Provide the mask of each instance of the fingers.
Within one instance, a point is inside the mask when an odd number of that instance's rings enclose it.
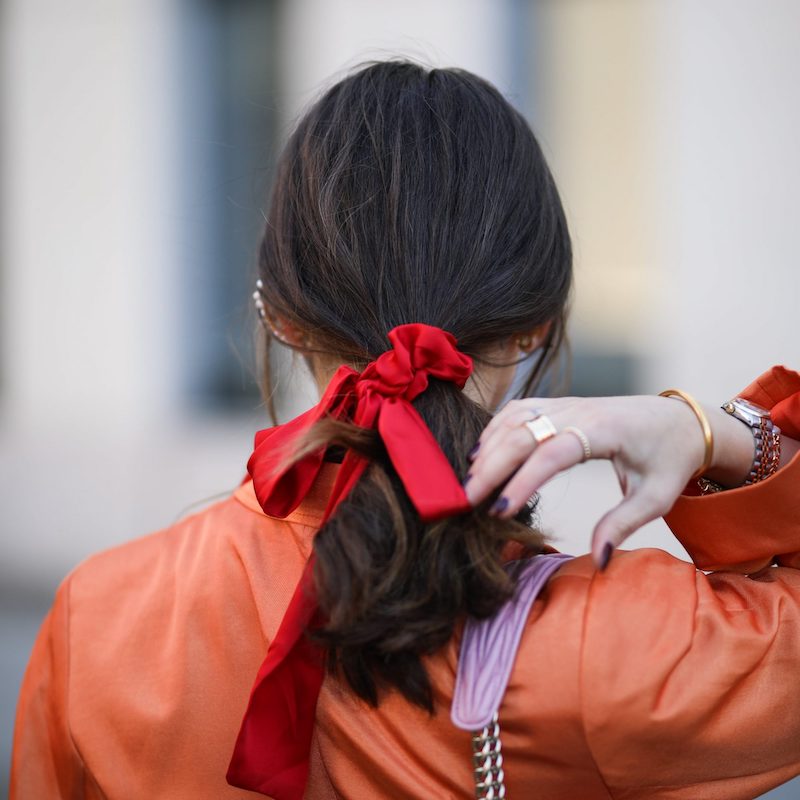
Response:
[[[565,399],[530,398],[523,400],[509,402],[487,426],[482,433],[479,444],[469,456],[474,460],[464,484],[466,494],[472,505],[477,505],[512,475],[542,444],[537,445],[531,432],[523,423],[544,414],[555,424]],[[522,506],[538,487],[557,472],[583,460],[583,450],[579,440],[570,432],[564,437],[558,437],[560,442],[555,461],[551,465],[548,456],[537,470],[526,470],[521,479],[514,484],[515,493],[510,497],[505,491],[491,511],[510,517]],[[541,480],[524,498],[525,485],[532,480]]]
[[[498,510],[498,516],[505,518],[513,517],[539,488],[559,473],[581,463],[584,459],[583,447],[574,435],[563,432],[537,446],[534,451],[517,471],[503,490],[498,504],[503,508]]]
[[[489,422],[479,438],[478,442],[472,452],[470,457],[475,457],[499,433],[503,432],[510,427],[520,424],[528,419],[532,419],[542,413],[548,403],[548,399],[542,398],[528,398],[523,400],[513,400],[507,403]]]
[[[464,485],[467,498],[473,506],[482,502],[492,491],[506,480],[531,454],[534,444],[533,438],[527,428],[517,425],[496,430],[490,442],[482,446],[471,468]]]
[[[671,506],[670,492],[651,485],[643,485],[605,514],[596,525],[593,532],[591,549],[594,560],[600,570],[605,569],[614,549],[633,533],[644,525],[666,514]]]

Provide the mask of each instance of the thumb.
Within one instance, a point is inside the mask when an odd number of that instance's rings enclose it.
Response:
[[[613,551],[617,547],[629,536],[645,524],[663,515],[668,510],[659,494],[642,487],[624,499],[601,518],[593,530],[591,551],[595,562],[600,570],[605,569]]]

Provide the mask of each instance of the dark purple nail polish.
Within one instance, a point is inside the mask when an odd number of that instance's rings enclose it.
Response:
[[[508,498],[502,496],[496,500],[489,510],[489,513],[493,514],[497,514],[501,513],[507,509],[509,505],[509,501]]]
[[[473,474],[469,473],[468,472],[462,482],[462,487],[466,487],[467,483],[471,480]]]
[[[467,456],[469,458],[473,458],[477,453],[480,447],[480,443],[477,443],[469,452]]]
[[[604,571],[607,566],[613,551],[613,546],[610,542],[606,542],[604,546],[601,554],[599,570]]]

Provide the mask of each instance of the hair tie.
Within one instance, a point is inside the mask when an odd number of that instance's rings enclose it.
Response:
[[[309,492],[324,462],[324,446],[283,469],[280,464],[295,442],[325,415],[378,431],[389,458],[419,516],[426,522],[471,510],[460,481],[429,429],[411,403],[428,386],[430,377],[452,382],[462,389],[474,366],[471,358],[457,349],[455,336],[443,329],[418,322],[395,327],[387,336],[393,346],[359,372],[345,366],[339,367],[317,405],[288,423],[256,433],[254,450],[247,465],[258,501],[267,515],[283,518],[292,512]],[[231,785],[268,794],[278,800],[301,800],[305,789],[317,699],[324,676],[324,649],[302,636],[307,626],[321,622],[313,582],[313,552],[259,671],[238,736],[226,778]],[[349,450],[345,455],[323,517],[323,525],[354,486],[369,462],[365,455]]]

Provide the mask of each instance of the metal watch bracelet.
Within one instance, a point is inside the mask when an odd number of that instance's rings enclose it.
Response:
[[[781,452],[780,428],[773,423],[769,415],[769,411],[738,397],[720,406],[724,411],[750,427],[754,438],[754,456],[750,471],[743,485],[750,485],[761,481],[775,473],[779,467]],[[722,491],[725,487],[702,476],[697,482],[702,494]]]

